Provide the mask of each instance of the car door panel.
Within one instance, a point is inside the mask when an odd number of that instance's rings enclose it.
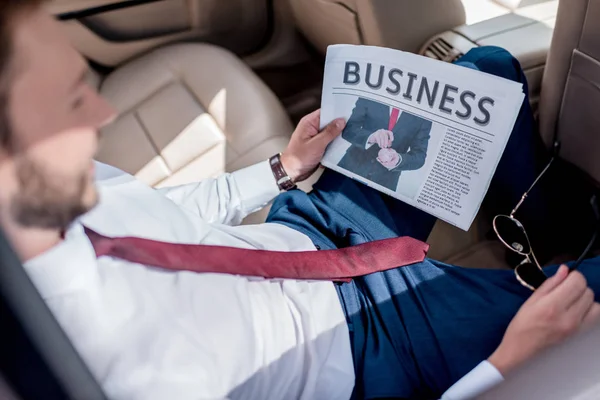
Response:
[[[61,20],[68,34],[80,51],[91,60],[101,65],[112,67],[151,49],[171,42],[182,41],[202,41],[225,47],[240,55],[248,54],[258,49],[264,42],[269,29],[269,0],[80,0],[53,0],[48,4],[49,10]]]
[[[115,42],[122,42],[139,40],[188,31],[192,29],[192,23],[185,0],[170,0],[143,4],[133,7],[128,7],[94,14],[80,18],[79,21],[94,33],[104,39]]]

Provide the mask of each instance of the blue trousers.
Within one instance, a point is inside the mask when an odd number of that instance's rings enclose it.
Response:
[[[349,283],[336,285],[350,331],[356,375],[356,382],[353,397],[357,399],[394,398],[437,398],[454,383],[492,353],[499,344],[507,325],[531,292],[518,283],[512,270],[466,269],[427,259],[421,263],[360,277]],[[339,248],[391,237],[406,236],[426,240],[435,222],[434,217],[332,171],[327,170],[309,195],[297,190],[282,194],[275,201],[268,220],[288,226],[309,236],[317,247],[323,249]],[[508,213],[538,174],[534,159],[537,138],[529,105],[526,98],[485,200],[499,212]],[[459,61],[462,65],[524,83],[527,94],[526,82],[518,61],[503,49],[491,47],[473,49]],[[543,193],[535,192],[523,205],[520,215],[539,221],[546,211]],[[586,276],[591,287],[600,294],[600,257],[584,261],[580,269]],[[549,267],[546,274],[553,274],[557,267]]]

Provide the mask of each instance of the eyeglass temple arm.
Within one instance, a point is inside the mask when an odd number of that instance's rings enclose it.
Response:
[[[593,195],[590,201],[594,215],[596,219],[596,226],[593,234],[588,244],[585,249],[577,260],[570,268],[571,271],[577,269],[582,262],[587,256],[587,255],[596,241],[598,234],[599,229],[600,231],[600,210],[598,204],[598,199],[597,195]]]
[[[538,176],[526,192],[524,193],[519,201],[515,207],[511,212],[510,215],[511,217],[515,214],[518,209],[522,204],[527,197],[529,193],[547,171],[552,164],[556,157],[557,156],[553,156],[548,163],[541,173]]]

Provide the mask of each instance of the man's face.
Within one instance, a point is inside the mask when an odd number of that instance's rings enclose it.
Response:
[[[86,81],[88,68],[86,62],[70,44],[58,23],[42,11],[27,14],[20,18],[14,34],[13,68],[9,86],[8,111],[13,147],[0,162],[0,175],[9,197],[2,199],[14,222],[26,227],[53,229],[64,229],[77,217],[94,206],[98,200],[94,184],[93,158],[98,146],[99,128],[114,118],[115,112]]]

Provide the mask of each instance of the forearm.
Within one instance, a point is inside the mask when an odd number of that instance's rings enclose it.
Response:
[[[216,178],[206,179],[200,182],[175,187],[158,189],[164,195],[188,210],[197,214],[207,221],[232,225],[237,225],[249,214],[260,209],[265,206],[280,193],[267,160],[254,165],[229,174],[224,174]]]
[[[418,153],[410,151],[405,153],[399,153],[400,159],[399,164],[392,170],[397,171],[404,171],[417,170],[424,166],[426,154],[420,152]]]

